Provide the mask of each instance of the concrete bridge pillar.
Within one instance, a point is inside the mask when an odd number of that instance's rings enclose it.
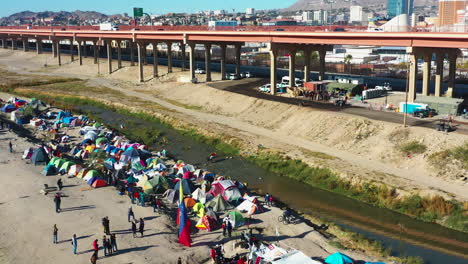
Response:
[[[13,38],[12,39],[12,50],[17,50],[17,39]]]
[[[270,44],[270,83],[271,87],[270,88],[270,93],[273,95],[277,94],[276,93],[277,73],[277,69],[276,69],[278,50],[272,45],[274,44]]]
[[[189,43],[190,50],[189,63],[190,64],[191,80],[194,80],[196,76],[195,75],[195,50],[196,44],[194,43]]]
[[[87,45],[86,41],[87,40],[83,41],[82,46],[82,56],[85,58],[87,58],[88,51],[87,50]],[[81,44],[79,41],[80,45],[81,45]]]
[[[70,41],[70,57],[72,63],[74,60],[74,42],[72,38]]]
[[[206,78],[206,82],[210,82],[212,81],[211,74],[211,45],[209,42],[208,44],[204,44],[205,48],[205,62]]]
[[[78,54],[79,64],[81,67],[83,64],[83,50],[82,43],[81,41],[77,41],[77,50]]]
[[[326,66],[325,59],[327,50],[325,49],[320,49],[319,52],[319,79],[320,81],[324,81],[325,80],[325,76]]]
[[[158,46],[157,48],[158,43],[157,42],[153,42],[152,44],[153,48],[153,77],[156,78],[158,77]]]
[[[37,54],[42,54],[43,48],[42,43],[42,39],[36,39],[36,50]]]
[[[52,40],[52,46],[51,44],[52,48],[52,55],[55,59],[57,56],[57,45],[55,40]]]
[[[5,39],[3,38],[1,39],[2,45],[1,43],[1,48],[5,48]]]
[[[451,50],[448,55],[449,63],[449,70],[448,89],[446,95],[448,97],[453,97],[453,94],[455,89],[455,85],[456,69],[457,55],[458,49],[454,49],[456,50]]]
[[[304,82],[306,82],[310,81],[310,73],[311,57],[311,53],[312,51],[308,48],[306,48],[303,50],[304,54]]]
[[[22,40],[23,44],[23,51],[26,52],[29,50],[28,46],[29,42],[28,38],[26,38]]]
[[[227,45],[225,44],[220,44],[221,52],[220,66],[221,76],[221,80],[226,80],[226,49]]]
[[[139,74],[139,82],[144,82],[143,62],[143,46],[147,46],[145,44],[138,42],[137,45],[138,56]]]
[[[117,45],[117,49],[118,65],[118,69],[121,69],[122,67],[122,60],[121,45],[121,41],[119,40],[116,41]]]
[[[292,88],[296,86],[295,81],[295,73],[296,57],[297,49],[295,48],[293,48],[289,50],[290,55],[289,58],[289,87]]]
[[[106,41],[107,51],[108,67],[108,73],[111,74],[112,72],[112,40],[108,40]]]
[[[241,45],[240,43],[235,45],[235,49],[236,67],[236,75],[239,80],[241,77],[241,67],[240,69],[241,63],[241,51],[242,43]]]
[[[440,98],[441,94],[443,79],[444,65],[444,61],[445,53],[441,51],[438,51],[436,54],[436,66],[435,85],[435,96]]]
[[[94,60],[94,64],[98,64],[98,55],[99,57],[98,50],[98,40],[94,40],[96,41],[93,41],[93,52]]]
[[[432,53],[425,53],[423,56],[423,82],[422,95],[427,96],[429,95],[430,75],[431,73],[431,67]]]
[[[60,65],[61,67],[61,57],[60,44],[60,40],[59,40],[57,41],[56,42],[56,54],[59,67]]]
[[[186,71],[186,45],[183,43],[181,43],[181,69],[182,71]]]
[[[416,97],[416,88],[417,68],[417,56],[415,53],[411,53],[409,57],[410,57],[409,76],[409,82],[408,86],[409,86],[408,94],[408,98],[409,102],[413,103],[415,101]]]
[[[148,64],[147,55],[147,45],[145,42],[142,47],[142,48],[143,64],[146,65]]]
[[[135,66],[135,58],[134,49],[135,43],[133,41],[129,41],[130,57],[130,66]]]
[[[166,72],[171,73],[173,72],[172,65],[172,42],[166,42],[167,46],[167,51],[168,63],[167,68],[168,66],[168,71]]]

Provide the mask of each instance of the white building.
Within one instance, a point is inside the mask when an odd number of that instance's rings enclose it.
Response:
[[[224,10],[215,10],[214,13],[214,15],[225,15],[226,13],[226,11]]]
[[[246,12],[245,10],[246,15],[254,15],[255,13],[255,9],[253,8],[246,8]]]
[[[326,24],[328,21],[328,12],[324,10],[315,10],[317,11],[313,11],[313,21],[318,23],[319,24]]]
[[[365,12],[364,13],[362,6],[351,6],[350,9],[350,16],[349,21],[350,23],[357,22],[359,23],[368,22],[369,16],[369,14]]]
[[[302,21],[308,22],[312,22],[314,17],[314,13],[311,11],[304,11],[302,15]]]

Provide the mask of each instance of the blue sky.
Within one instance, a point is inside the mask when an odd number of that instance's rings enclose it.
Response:
[[[171,12],[194,12],[204,10],[216,10],[220,9],[242,11],[249,6],[258,9],[266,9],[285,8],[297,1],[295,0],[136,0],[132,1],[128,0],[19,0],[18,2],[10,0],[3,0],[1,4],[0,13],[0,17],[8,16],[14,13],[27,10],[34,11],[72,11],[77,10],[92,11],[96,11],[108,14],[127,13],[132,14],[132,7],[143,7],[145,12],[152,14],[159,14]]]

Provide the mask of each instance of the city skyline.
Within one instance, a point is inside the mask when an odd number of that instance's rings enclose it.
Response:
[[[9,2],[3,3],[0,13],[0,17],[5,17],[19,12],[26,11],[38,12],[45,11],[73,11],[77,10],[88,11],[95,11],[103,13],[107,15],[127,13],[131,15],[133,7],[142,7],[147,14],[154,15],[175,12],[182,12],[193,13],[205,10],[218,10],[222,9],[230,11],[234,9],[238,12],[244,12],[246,8],[265,9],[270,9],[285,8],[297,1],[295,0],[260,0],[254,1],[242,0],[218,1],[210,0],[200,1],[180,0],[168,2],[156,3],[150,0],[129,1],[123,0],[104,0],[100,1],[84,0],[77,2],[71,2],[55,0],[47,1],[47,5],[41,2],[30,0],[24,0],[19,4],[15,2]]]

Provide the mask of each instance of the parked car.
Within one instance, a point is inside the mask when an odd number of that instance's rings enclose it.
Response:
[[[271,91],[271,84],[266,84],[264,85],[259,87],[258,90],[258,91],[268,93],[272,92]],[[280,93],[284,92],[284,88],[283,90],[280,86],[279,88],[279,84],[276,84],[276,92]]]
[[[198,74],[205,74],[206,72],[206,71],[200,68],[196,68],[198,69],[195,69],[195,73]]]
[[[245,78],[253,78],[254,77],[253,73],[249,72],[245,72]]]
[[[428,108],[426,109],[419,109],[415,111],[412,113],[413,117],[417,117],[421,118],[432,117],[436,115],[438,115],[437,114],[436,110]]]
[[[226,76],[227,79],[230,80],[237,80],[239,79],[236,73],[228,73]]]

